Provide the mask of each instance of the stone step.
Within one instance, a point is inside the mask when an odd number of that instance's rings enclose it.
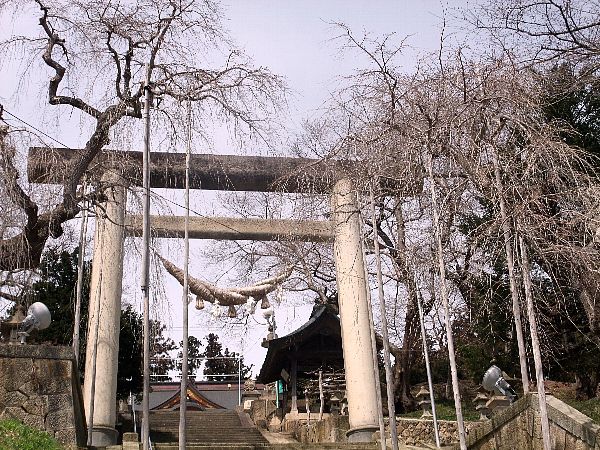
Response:
[[[236,444],[238,445],[220,444],[215,445],[207,444],[195,444],[191,443],[186,446],[186,450],[339,450],[375,450],[380,448],[379,444],[375,443],[361,444],[335,443],[309,444],[294,443],[278,444]],[[178,442],[172,442],[170,443],[158,443],[153,446],[157,450],[174,450],[178,448]]]
[[[221,449],[234,449],[238,448],[246,450],[254,448],[266,448],[267,441],[256,427],[243,426],[239,415],[236,411],[213,410],[211,411],[188,411],[186,423],[186,438],[188,442],[188,448]],[[152,412],[149,418],[151,439],[155,444],[156,450],[163,449],[173,449],[178,447],[179,411],[162,411],[160,412]]]

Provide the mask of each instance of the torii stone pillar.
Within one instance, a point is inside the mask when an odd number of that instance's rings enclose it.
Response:
[[[361,239],[359,209],[355,191],[349,179],[341,179],[334,186],[332,196],[332,208],[335,227],[334,251],[337,276],[338,297],[345,370],[350,430],[347,433],[349,442],[365,442],[372,441],[372,433],[378,429],[378,407],[375,374],[372,350],[372,341],[367,296],[367,284]]]
[[[345,366],[350,427],[348,434],[349,440],[354,442],[371,440],[371,432],[378,428],[378,409],[367,294],[367,284],[362,251],[359,214],[356,196],[348,179],[342,179],[335,184],[332,196],[333,215],[335,226],[334,246]],[[99,337],[94,415],[94,428],[100,445],[100,439],[111,440],[114,436],[118,342],[122,277],[123,229],[119,224],[123,223],[125,200],[125,191],[118,188],[108,191],[107,213],[111,220],[98,220],[91,285],[90,326],[93,331],[95,306],[100,304]],[[288,193],[309,193],[330,193],[329,175],[340,172],[327,161],[293,158],[223,155],[192,155],[192,189],[229,190],[260,192],[273,192],[282,185]],[[246,239],[275,240],[282,234],[316,242],[325,242],[330,240],[330,223],[305,222],[291,228],[285,221],[249,221],[242,223],[237,220],[234,228],[229,230],[232,219],[224,219],[219,227],[207,222],[191,221],[197,225],[195,238]],[[53,149],[51,159],[46,148],[31,148],[29,152],[28,177],[31,183],[63,184],[65,172],[79,152],[71,149]],[[152,152],[151,180],[153,188],[183,189],[185,183],[185,154]],[[86,383],[84,387],[85,407],[89,409],[91,356],[93,333],[89,333],[86,360]],[[108,162],[113,154],[141,164],[142,152],[106,151],[102,155]],[[181,233],[181,227],[165,222],[162,237],[173,237]],[[139,171],[131,171],[124,166],[126,176],[132,184],[139,185]],[[339,162],[339,169],[349,165],[358,166],[360,162]],[[130,232],[134,235],[138,234],[134,226]],[[306,176],[313,182],[306,183]],[[169,228],[175,234],[169,236]],[[302,176],[290,176],[295,173]]]
[[[93,426],[92,437],[92,446],[101,447],[116,444],[118,433],[115,428],[116,418],[116,398],[119,342],[123,263],[124,222],[126,201],[125,180],[113,173],[107,173],[102,180],[111,184],[105,191],[107,200],[103,208],[97,208],[90,292],[88,328],[83,396],[88,428]],[[92,396],[93,351],[96,335],[95,328],[97,324],[97,345],[94,392]],[[93,416],[90,418],[90,401],[93,396]],[[99,307],[99,318],[95,315]]]

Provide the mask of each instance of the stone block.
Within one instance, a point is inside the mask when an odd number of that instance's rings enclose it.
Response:
[[[142,447],[141,443],[135,442],[123,442],[122,446],[122,450],[140,450]]]
[[[18,420],[26,425],[39,429],[44,429],[44,422],[43,417],[29,414],[26,411],[19,407],[7,407],[4,411],[0,416],[0,419],[11,418]]]
[[[63,428],[65,429],[56,430],[54,435],[57,440],[62,444],[70,444],[76,442],[76,432],[74,428]]]
[[[46,417],[45,426],[46,430],[54,430],[54,431],[72,427],[74,423],[74,418],[73,411],[69,409],[64,409],[66,410],[50,411]]]
[[[566,446],[566,436],[567,432],[562,428],[558,427],[551,423],[550,428],[550,434],[552,445],[553,450],[570,450]]]
[[[44,359],[36,359],[34,362],[34,366],[37,374],[43,374],[44,378],[69,378],[71,373],[71,362],[69,361],[54,360]]]
[[[56,394],[67,393],[71,392],[72,386],[70,378],[54,378],[50,377],[45,379],[44,378],[44,382],[39,384],[38,393],[43,394]]]
[[[23,382],[19,387],[18,390],[28,396],[31,396],[38,395],[40,391],[40,382],[37,380],[26,379],[27,381]]]
[[[14,391],[5,391],[4,393],[0,393],[0,408],[11,406],[21,406],[27,400],[27,396],[21,392],[16,390]]]
[[[35,428],[45,430],[52,435],[56,435],[66,448],[71,448],[76,445],[78,436],[83,446],[85,432],[82,414],[83,408],[79,399],[78,381],[73,359],[73,350],[69,347],[38,345],[10,345],[0,344],[0,417],[13,417]],[[74,420],[76,413],[78,420]]]
[[[30,398],[22,404],[23,409],[29,413],[34,415],[41,416],[45,416],[49,410],[48,405],[48,396],[38,396]]]
[[[33,370],[33,360],[26,358],[18,358],[20,359],[3,360],[0,369],[0,383],[6,391],[14,391],[18,390],[23,380],[28,379]]]
[[[0,358],[6,358],[15,359],[19,358],[40,359],[49,359],[66,360],[70,361],[74,359],[72,346],[60,346],[32,344],[16,345],[4,344],[0,344]]]
[[[10,417],[16,419],[21,420],[28,414],[20,407],[15,407],[6,407],[4,410],[4,417]]]
[[[51,394],[47,396],[48,402],[48,410],[51,411],[68,409],[73,408],[73,401],[71,395],[67,394]]]
[[[127,442],[139,442],[139,438],[138,433],[126,432],[127,433],[123,433],[122,440],[124,443]]]
[[[43,416],[31,414],[25,414],[21,420],[24,424],[31,427],[39,430],[40,429],[44,429],[44,420]]]

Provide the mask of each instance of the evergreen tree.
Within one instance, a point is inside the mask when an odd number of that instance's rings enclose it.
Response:
[[[224,351],[221,343],[220,343],[216,334],[210,333],[206,338],[207,344],[202,355],[207,358],[212,358],[207,360],[203,371],[204,375],[210,375],[209,381],[221,381],[234,380],[234,375],[238,374],[238,354],[235,352],[230,352],[226,347]],[[247,366],[243,363],[243,356],[241,359],[241,379],[250,378],[253,365]]]
[[[188,336],[188,372],[189,376],[196,375],[200,367],[202,361],[198,358],[202,358],[201,344],[200,340],[193,336]],[[182,367],[181,360],[183,356],[182,349],[178,353],[178,357],[180,361],[178,361],[177,366],[178,369],[181,373]],[[182,348],[183,346],[183,341],[180,341],[179,347]]]
[[[72,345],[74,317],[74,305],[78,268],[78,251],[69,252],[50,247],[43,256],[40,267],[40,279],[32,285],[31,291],[25,296],[26,306],[34,302],[42,302],[49,308],[52,318],[50,327],[33,335],[30,340],[41,342],[49,342],[56,345]],[[117,394],[118,398],[126,398],[130,392],[141,393],[143,381],[143,321],[141,315],[129,304],[121,312],[118,361]],[[79,366],[80,373],[84,376],[87,334],[90,262],[84,261],[84,281],[81,308]],[[154,357],[169,357],[169,352],[176,348],[174,342],[163,334],[167,327],[158,321],[151,321],[151,345]],[[153,374],[166,374],[175,367],[171,360],[160,360],[152,369]]]
[[[175,369],[175,363],[171,357],[171,352],[177,348],[175,342],[170,338],[165,336],[166,326],[159,321],[154,321],[150,321],[151,334],[150,339],[151,352],[150,373],[156,377],[157,381],[163,382],[173,380],[168,373]]]
[[[40,342],[50,342],[54,344],[68,345],[72,344],[75,303],[75,296],[78,271],[78,254],[76,250],[71,253],[54,248],[49,248],[43,256],[40,266],[40,279],[32,285],[31,291],[26,295],[26,301],[29,305],[34,302],[42,302],[49,308],[52,318],[52,325],[45,330],[39,331],[34,338]],[[85,357],[86,327],[88,318],[89,278],[92,263],[85,260],[83,267],[84,273],[82,295],[80,330],[81,334],[79,362],[82,370]]]

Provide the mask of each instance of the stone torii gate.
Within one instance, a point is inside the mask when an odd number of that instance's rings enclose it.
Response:
[[[334,248],[350,427],[347,438],[352,442],[370,441],[372,432],[378,429],[378,407],[367,294],[368,285],[364,267],[359,208],[353,185],[338,161],[334,166],[315,160],[296,158],[192,154],[190,162],[190,189],[242,191],[331,194],[332,221],[305,221],[190,217],[189,236],[194,239],[273,240],[283,237],[316,242],[333,242]],[[110,169],[104,172],[103,179],[113,184],[105,190],[106,201],[97,211],[90,293],[88,336],[85,371],[84,400],[88,425],[93,427],[93,446],[116,444],[116,384],[123,269],[123,245],[125,236],[141,236],[141,217],[126,215],[126,187],[141,185],[141,152],[117,152],[105,151],[99,161]],[[28,176],[31,183],[61,184],[68,165],[79,150],[31,148],[28,160]],[[151,157],[151,188],[183,189],[185,177],[185,153],[153,153]],[[183,217],[157,216],[151,219],[153,236],[166,238],[179,238],[183,236]],[[94,342],[97,336],[95,383],[91,381]],[[89,419],[91,400],[94,404],[92,424]],[[346,170],[352,164],[344,163]],[[116,165],[108,161],[120,161]]]

